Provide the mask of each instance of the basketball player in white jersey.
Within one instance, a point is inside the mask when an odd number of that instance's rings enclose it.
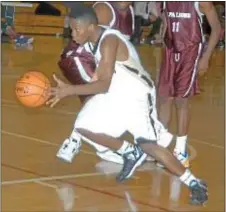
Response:
[[[90,49],[88,43],[81,45],[72,42],[65,48],[61,56],[61,58],[58,64],[62,72],[69,82],[75,85],[89,83],[91,79],[90,72],[92,75],[95,71],[95,64],[94,57],[90,53]],[[103,26],[108,27],[119,30],[129,41],[133,33],[134,29],[134,16],[133,9],[131,5],[132,2],[109,2],[105,1],[103,2],[96,2],[93,6],[97,16],[98,20],[98,24]],[[104,146],[99,145],[89,140],[85,140],[95,148],[97,156],[104,160],[120,164],[123,164],[122,156],[113,152],[108,148]],[[65,5],[70,8],[75,7],[78,11],[80,7],[84,5],[84,4],[80,2],[66,2]],[[79,97],[82,104],[89,98],[92,96],[87,96],[83,95]],[[80,143],[73,143],[75,150],[74,152],[79,152],[80,147]],[[67,138],[62,146],[63,146],[69,142]],[[148,156],[146,160],[153,161],[153,159]],[[57,153],[57,157],[61,158],[61,154]],[[71,160],[67,162],[72,162]]]
[[[180,162],[166,149],[157,145],[157,141],[160,137],[163,130],[163,126],[157,119],[155,100],[155,89],[154,84],[150,77],[141,64],[139,57],[133,45],[118,31],[110,29],[105,29],[99,26],[97,18],[93,8],[89,7],[84,7],[78,11],[73,8],[70,14],[70,25],[72,29],[72,37],[77,43],[82,44],[88,42],[96,59],[97,67],[95,79],[92,83],[81,85],[71,85],[65,83],[54,76],[58,86],[51,88],[49,93],[52,98],[46,103],[53,107],[62,98],[73,95],[88,95],[90,94],[95,95],[87,101],[78,115],[74,125],[74,131],[78,132],[74,138],[71,134],[71,142],[83,138],[87,138],[99,144],[107,146],[113,149],[120,154],[123,150],[124,167],[116,179],[121,182],[131,177],[136,168],[143,162],[146,157],[146,153],[153,156],[160,161],[186,185],[187,185],[191,192],[191,204],[203,204],[208,200],[207,185],[203,182],[195,177],[189,170],[184,168]],[[126,141],[119,139],[126,130],[130,131],[134,136],[137,142],[137,145],[130,144]],[[66,144],[67,154],[72,158],[74,149],[69,149]]]

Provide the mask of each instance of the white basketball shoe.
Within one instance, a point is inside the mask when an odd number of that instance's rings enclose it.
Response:
[[[81,140],[79,139],[74,139],[71,137],[65,140],[62,145],[58,151],[56,155],[59,159],[63,160],[69,163],[72,163],[73,158],[79,153],[81,145]]]

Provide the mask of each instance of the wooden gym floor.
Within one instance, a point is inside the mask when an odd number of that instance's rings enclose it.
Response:
[[[9,211],[91,211],[95,212],[106,211],[129,211],[133,212],[140,211],[208,211],[212,212],[219,211],[224,211],[224,128],[224,79],[225,75],[224,58],[224,51],[217,50],[213,56],[209,72],[200,82],[203,94],[194,98],[192,108],[192,117],[190,130],[189,151],[191,156],[192,170],[197,176],[207,181],[209,188],[209,201],[205,207],[195,207],[188,204],[189,194],[187,188],[183,185],[173,176],[166,171],[158,168],[153,163],[146,163],[137,171],[134,178],[123,184],[116,184],[115,175],[121,167],[117,165],[102,161],[97,157],[92,149],[88,145],[84,144],[81,152],[74,160],[72,164],[66,164],[55,157],[58,147],[67,136],[71,133],[73,122],[80,107],[77,97],[65,99],[55,108],[28,109],[20,105],[15,98],[14,89],[16,79],[28,70],[40,70],[50,78],[53,72],[59,72],[57,65],[58,59],[65,42],[60,38],[52,37],[36,36],[33,50],[15,49],[12,44],[2,44],[2,183],[2,211]],[[138,47],[144,64],[155,76],[161,61],[161,49],[147,46]],[[175,117],[172,121],[172,129],[175,133]]]

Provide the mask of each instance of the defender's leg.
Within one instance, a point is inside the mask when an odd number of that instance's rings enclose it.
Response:
[[[199,89],[197,79],[197,67],[202,48],[202,44],[198,45],[195,45],[188,48],[190,49],[186,49],[179,54],[179,64],[177,72],[177,78],[175,78],[175,88],[176,86],[175,95],[176,104],[177,120],[177,132],[176,145],[174,150],[174,154],[177,158],[185,167],[189,167],[189,159],[186,147],[187,143],[188,131],[189,127],[190,117],[191,97],[199,93]]]

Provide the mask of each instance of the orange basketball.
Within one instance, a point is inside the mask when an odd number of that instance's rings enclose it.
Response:
[[[50,82],[46,76],[43,73],[35,71],[31,71],[26,73],[21,77],[19,78],[16,84],[15,92],[18,99],[22,104],[28,107],[38,107],[44,105],[48,98],[47,91],[47,89],[50,88]]]

